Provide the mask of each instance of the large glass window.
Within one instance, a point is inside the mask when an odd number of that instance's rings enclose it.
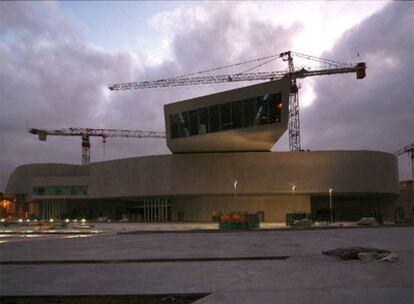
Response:
[[[198,133],[201,134],[205,134],[209,132],[209,117],[208,108],[202,108],[200,109],[199,110],[199,122]]]
[[[257,124],[266,124],[268,119],[268,103],[269,95],[267,95],[263,96],[257,97],[256,108],[256,115],[255,120]]]
[[[271,123],[280,122],[281,118],[282,101],[281,100],[281,93],[277,93],[279,94],[274,94],[270,95],[269,102],[269,118],[268,122]]]
[[[225,103],[227,104],[222,104],[220,105],[221,117],[221,130],[225,130],[232,129],[233,127],[232,119],[231,114],[231,103]]]
[[[190,136],[193,135],[197,135],[198,133],[198,111],[196,110],[195,110],[187,112],[189,113],[189,126]]]
[[[180,137],[180,135],[179,131],[180,127],[179,114],[178,113],[170,115],[170,122],[171,138],[176,138]]]
[[[171,138],[187,137],[195,135],[204,134],[265,124],[272,123],[278,123],[281,121],[282,99],[282,93],[269,94],[252,98],[215,105],[194,110],[177,113],[170,115],[170,128]]]
[[[209,107],[209,110],[210,132],[215,132],[220,131],[220,107],[217,105]]]
[[[70,191],[70,195],[78,195],[78,191],[76,190],[79,190],[75,187],[71,187]]]
[[[45,188],[43,187],[34,187],[33,190],[33,194],[36,195],[41,196],[45,195]]]
[[[179,113],[178,118],[179,116],[179,131],[180,137],[188,137],[190,134],[188,124],[189,126],[188,112],[181,112],[183,113]]]
[[[247,99],[243,101],[243,127],[246,127],[253,126],[255,121],[255,114],[256,110],[255,99],[253,98],[249,99]]]
[[[232,126],[234,129],[241,128],[242,126],[243,107],[242,101],[236,101],[231,104],[232,114]]]
[[[46,187],[33,187],[33,195],[40,196],[72,196],[87,195],[87,186],[48,186]]]

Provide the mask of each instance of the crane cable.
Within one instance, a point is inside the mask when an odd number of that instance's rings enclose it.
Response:
[[[189,73],[172,77],[174,79],[182,78],[210,72],[216,71],[228,68],[239,66],[250,63],[270,59],[265,62],[259,64],[236,74],[242,74],[248,72],[265,65],[281,57],[281,54],[275,54],[273,55],[267,56],[254,59],[238,63],[235,63],[227,65],[214,68],[191,73]],[[302,58],[319,62],[324,64],[328,64],[330,66],[342,67],[347,66],[353,66],[353,64],[346,63],[338,61],[327,59],[322,58],[297,52],[291,51],[292,55]]]
[[[223,66],[205,70],[200,71],[186,74],[181,75],[173,77],[171,78],[181,78],[195,75],[210,72],[220,70],[227,68],[234,67],[249,63],[256,62],[264,60],[271,58],[271,60],[260,65],[260,66],[265,64],[278,58],[280,58],[280,54],[276,54],[274,55],[268,56],[255,59],[242,62],[238,63],[231,64]]]
[[[299,57],[306,59],[315,61],[327,64],[332,65],[339,67],[349,66],[353,66],[353,64],[327,59],[322,58],[310,55],[300,53],[292,51],[291,53],[296,56]]]
[[[265,65],[279,58],[280,57],[276,57],[274,58],[273,58],[265,62],[252,67],[239,73],[236,74],[241,74],[249,72],[257,68]]]

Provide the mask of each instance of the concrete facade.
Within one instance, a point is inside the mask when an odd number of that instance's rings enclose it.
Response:
[[[77,205],[100,206],[109,205],[108,210],[118,204],[133,204],[143,206],[148,203],[153,208],[158,208],[151,220],[161,219],[160,215],[169,212],[169,217],[163,216],[164,220],[185,221],[212,221],[212,213],[222,211],[226,212],[237,211],[262,212],[265,221],[284,221],[286,213],[296,211],[310,212],[315,205],[326,209],[326,200],[329,186],[334,189],[334,202],[338,208],[341,201],[345,206],[354,204],[353,210],[363,210],[362,206],[383,209],[392,206],[399,193],[397,162],[395,156],[387,153],[370,151],[326,151],[322,152],[248,152],[180,154],[140,157],[93,163],[86,167],[73,165],[53,164],[37,164],[21,166],[14,171],[10,178],[5,193],[19,195],[22,203],[58,200],[65,201],[65,206]],[[87,186],[87,195],[39,195],[33,192],[34,187],[57,187],[60,186]],[[296,187],[294,198],[289,183],[294,183]],[[165,205],[167,200],[169,209],[158,209]],[[235,179],[239,182],[235,192],[234,185]]]

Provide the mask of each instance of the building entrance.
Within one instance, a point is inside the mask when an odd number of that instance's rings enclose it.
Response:
[[[143,210],[143,222],[162,222],[171,221],[171,208],[167,198],[150,198],[144,199]]]

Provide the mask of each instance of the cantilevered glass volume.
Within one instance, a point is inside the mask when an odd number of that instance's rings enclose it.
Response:
[[[217,152],[248,151],[270,151],[273,145],[287,129],[290,85],[289,78],[267,82],[254,85],[180,101],[164,105],[167,146],[174,153]]]
[[[282,93],[280,92],[225,103],[203,107],[197,109],[170,114],[170,130],[171,138],[179,138],[237,129],[266,124],[277,123],[281,122],[282,98]]]

